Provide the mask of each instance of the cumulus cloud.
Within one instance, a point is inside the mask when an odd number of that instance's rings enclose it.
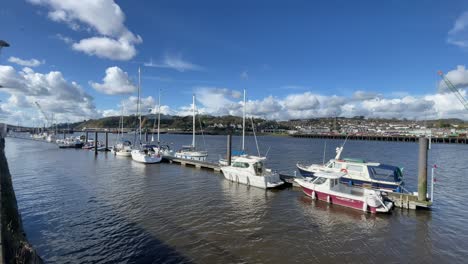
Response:
[[[150,62],[145,63],[144,65],[148,67],[165,68],[172,69],[176,70],[180,72],[191,71],[201,71],[205,69],[203,67],[190,62],[184,59],[183,60],[182,54],[178,53],[179,54],[175,54],[167,53],[160,62],[153,62],[151,59]]]
[[[448,33],[448,35],[447,42],[462,48],[468,48],[468,11],[460,15],[455,22],[453,27],[452,28]]]
[[[132,58],[137,54],[135,46],[143,41],[140,36],[136,35],[126,28],[124,24],[125,20],[125,15],[119,6],[112,0],[83,0],[79,1],[67,0],[29,0],[30,3],[47,7],[49,9],[48,16],[52,21],[65,23],[74,30],[88,29],[95,32],[99,35],[83,39],[78,42],[73,42],[72,47],[74,50],[86,53],[86,54],[114,60],[128,60]],[[71,39],[58,37],[68,43],[72,43]]]
[[[102,83],[90,82],[90,85],[99,92],[111,95],[122,94],[128,94],[133,93],[138,89],[130,80],[126,71],[125,73],[120,67],[114,66],[115,67],[110,67],[106,70],[106,74],[104,78]]]
[[[376,98],[379,96],[377,93],[371,92],[367,92],[359,90],[354,92],[352,98],[355,100],[368,100]]]
[[[446,78],[458,89],[467,87],[468,85],[468,70],[466,70],[465,66],[461,65],[458,65],[457,68],[446,73]],[[439,91],[442,92],[450,92],[450,91],[443,80],[442,79],[439,83]]]
[[[11,56],[8,60],[9,62],[17,64],[21,66],[32,67],[36,67],[40,65],[45,63],[45,61],[40,61],[36,59],[31,59],[27,60],[21,59],[20,58]]]
[[[38,102],[45,111],[50,114],[55,113],[58,122],[75,121],[81,120],[85,118],[96,117],[97,113],[93,97],[86,93],[80,85],[73,81],[67,81],[60,71],[52,71],[48,73],[40,73],[26,67],[19,71],[10,66],[0,65],[0,82],[3,86],[0,91],[6,93],[10,96],[6,102],[2,102],[1,108],[9,113],[7,121],[15,123],[19,120],[27,121],[44,119],[39,114],[35,106],[35,102]]]

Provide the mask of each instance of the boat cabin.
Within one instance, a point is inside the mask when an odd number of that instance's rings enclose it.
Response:
[[[246,156],[248,157],[240,157],[232,161],[231,167],[236,168],[249,170],[251,173],[257,176],[263,176],[265,173],[265,167],[263,162],[264,158],[260,158],[256,157],[255,158]]]
[[[372,179],[378,181],[395,182],[395,183],[403,181],[403,177],[402,170],[398,167],[379,163],[367,162],[363,160],[357,159],[344,159],[342,160],[330,160],[326,165],[326,167],[331,168],[338,170],[347,174],[352,178],[354,176],[361,178],[363,177]]]

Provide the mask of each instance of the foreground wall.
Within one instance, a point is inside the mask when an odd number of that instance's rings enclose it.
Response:
[[[0,263],[43,263],[43,262],[36,252],[28,242],[23,229],[21,218],[18,211],[17,203],[7,162],[4,151],[5,144],[5,140],[0,134],[0,227],[1,250],[0,253]]]

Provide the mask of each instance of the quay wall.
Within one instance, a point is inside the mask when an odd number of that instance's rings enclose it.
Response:
[[[295,134],[291,137],[304,138],[312,138],[335,139],[344,139],[348,138],[348,140],[357,140],[378,141],[401,142],[418,142],[419,137],[413,136],[389,136],[367,135],[333,135],[311,134]],[[430,137],[431,143],[459,144],[468,144],[468,138],[464,137]]]
[[[17,206],[17,202],[12,183],[12,180],[4,150],[5,146],[5,140],[0,134],[0,244],[0,264],[9,263],[41,264],[43,261],[28,241],[22,225],[22,221]]]

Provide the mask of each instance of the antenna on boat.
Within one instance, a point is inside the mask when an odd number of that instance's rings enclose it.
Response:
[[[256,136],[255,128],[253,118],[251,115],[250,119],[251,117],[252,128],[254,136],[255,141],[258,154],[259,157],[261,157],[259,148],[258,143]]]
[[[325,160],[326,150],[327,141],[325,140],[324,144],[323,159],[323,166],[325,164]]]

